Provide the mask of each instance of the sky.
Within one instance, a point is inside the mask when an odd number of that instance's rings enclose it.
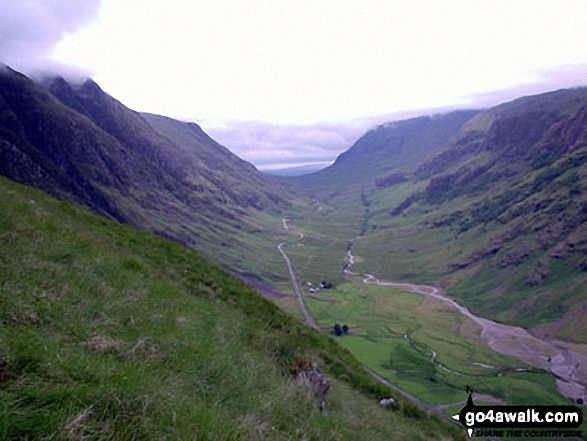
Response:
[[[485,108],[520,96],[587,84],[587,1],[563,0],[559,1],[393,0],[173,0],[1,0],[0,5],[0,61],[27,74],[52,71],[72,78],[90,76],[107,92],[134,110],[156,113],[200,124],[212,137],[262,170],[305,164],[328,164],[372,126],[393,120],[463,108]]]

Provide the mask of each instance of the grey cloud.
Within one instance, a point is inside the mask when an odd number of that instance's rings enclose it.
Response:
[[[234,153],[260,167],[282,164],[289,164],[294,165],[311,162],[332,162],[338,154],[349,148],[352,143],[364,132],[363,128],[358,128],[351,124],[336,124],[320,123],[304,126],[279,125],[261,122],[244,122],[240,121],[228,123],[222,128],[204,128],[213,138],[233,151]]]
[[[88,23],[97,16],[100,5],[100,0],[1,0],[0,5],[0,61],[12,67],[30,74],[40,72],[44,70],[58,70],[66,68],[46,59],[52,49],[67,33],[71,33]]]

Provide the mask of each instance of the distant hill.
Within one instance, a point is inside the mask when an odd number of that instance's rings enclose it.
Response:
[[[202,252],[234,267],[244,267],[241,257],[246,250],[247,235],[256,235],[267,227],[259,221],[260,213],[273,213],[276,217],[291,204],[292,196],[286,185],[263,174],[211,139],[196,124],[179,122],[168,118],[134,112],[101,90],[95,82],[89,80],[81,84],[70,84],[62,78],[45,79],[41,85],[8,68],[0,74],[0,174],[86,206],[95,212],[198,248]]]
[[[346,189],[371,183],[378,177],[383,179],[388,176],[409,172],[443,145],[469,120],[479,112],[475,110],[464,110],[440,115],[419,117],[401,121],[386,123],[371,130],[358,139],[348,150],[341,154],[331,166],[312,174],[296,177],[295,181],[310,189]]]
[[[304,175],[316,172],[323,169],[327,167],[327,165],[303,165],[299,166],[295,166],[277,169],[262,170],[262,172],[268,175],[273,176],[289,177],[298,176]]]

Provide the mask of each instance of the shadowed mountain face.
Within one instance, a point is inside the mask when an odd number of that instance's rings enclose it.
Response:
[[[142,115],[129,109],[103,91],[91,79],[80,85],[71,85],[61,78],[46,80],[41,86],[15,71],[8,70],[0,74],[0,174],[86,206],[96,212],[196,247],[204,253],[229,262],[228,253],[217,250],[221,243],[228,248],[240,246],[236,237],[262,228],[256,220],[260,212],[279,212],[289,205],[292,196],[286,186],[260,173],[250,164],[237,157],[211,139],[195,124],[181,122],[153,115]]]

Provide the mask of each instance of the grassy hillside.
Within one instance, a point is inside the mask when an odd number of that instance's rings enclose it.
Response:
[[[181,245],[90,214],[72,204],[57,201],[41,192],[0,178],[0,349],[0,439],[126,439],[245,440],[326,439],[464,439],[464,431],[416,408],[370,378],[350,353],[328,337],[307,328],[248,287]],[[329,418],[323,418],[311,393],[295,381],[295,375],[305,363],[315,362],[333,382],[327,398]],[[391,411],[378,408],[377,399],[392,395],[401,403],[401,410]]]
[[[498,107],[476,117],[459,134],[456,142],[447,145],[443,152],[420,167],[416,179],[403,187],[409,190],[399,202],[395,195],[402,192],[402,186],[379,192],[374,198],[371,238],[361,244],[361,252],[405,266],[430,268],[432,276],[427,282],[443,278],[451,293],[481,315],[528,327],[539,327],[550,335],[578,341],[587,340],[587,323],[577,313],[585,304],[587,257],[585,246],[587,234],[587,144],[585,136],[585,115],[587,107],[587,91],[579,89],[523,99]],[[377,244],[394,243],[394,250],[385,252]],[[459,143],[459,139],[469,139],[469,143]],[[556,321],[559,325],[543,327]],[[391,271],[381,268],[389,276]]]

